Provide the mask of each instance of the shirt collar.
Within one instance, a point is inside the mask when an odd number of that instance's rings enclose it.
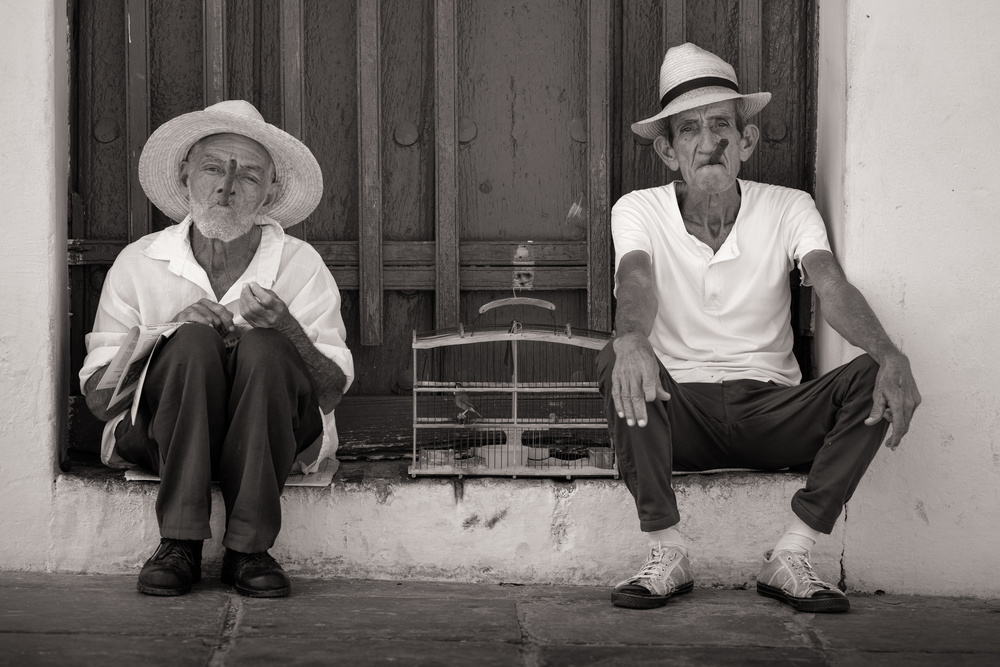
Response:
[[[194,257],[190,242],[190,229],[193,222],[190,214],[179,223],[163,230],[141,253],[152,259],[170,262],[168,268],[175,275],[185,277],[206,289],[209,295],[214,295],[205,273]],[[262,228],[260,244],[248,270],[247,279],[252,279],[264,288],[270,289],[275,282],[281,259],[285,237],[284,231],[280,224],[266,216],[261,216],[259,224]],[[242,287],[243,280],[234,285],[234,289]]]

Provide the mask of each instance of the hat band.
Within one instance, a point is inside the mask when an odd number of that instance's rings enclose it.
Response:
[[[689,80],[676,86],[663,95],[661,99],[661,109],[665,108],[671,102],[680,96],[693,90],[704,87],[725,87],[733,90],[739,93],[739,88],[737,84],[729,79],[718,77],[701,77]]]

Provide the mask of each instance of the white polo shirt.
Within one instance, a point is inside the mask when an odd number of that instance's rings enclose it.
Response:
[[[112,360],[130,328],[137,325],[168,322],[180,311],[203,298],[221,303],[234,314],[234,325],[243,326],[247,322],[240,316],[238,303],[243,285],[251,281],[272,290],[281,298],[316,348],[340,367],[346,377],[345,393],[354,378],[353,357],[345,342],[346,328],[340,312],[341,296],[335,281],[317,251],[306,242],[286,234],[277,222],[263,216],[260,244],[246,271],[220,300],[216,298],[207,274],[195,258],[190,243],[191,219],[189,215],[184,221],[129,244],[117,257],[105,280],[92,333],[86,336],[87,355],[79,375],[82,390],[92,374]],[[338,442],[334,414],[323,414],[324,433],[313,445],[299,455],[294,471],[313,472],[324,458],[334,458]],[[106,423],[102,441],[102,461],[112,467],[129,467],[114,452],[114,430],[128,411]]]
[[[637,249],[650,255],[658,308],[649,340],[659,359],[676,382],[719,382],[737,379],[754,379],[792,386],[801,382],[801,373],[792,351],[793,336],[790,324],[790,293],[788,275],[806,254],[817,249],[830,250],[825,225],[811,197],[803,191],[739,179],[741,206],[731,233],[717,253],[686,231],[680,212],[674,184],[627,193],[614,205],[612,216],[616,274],[622,257]]]

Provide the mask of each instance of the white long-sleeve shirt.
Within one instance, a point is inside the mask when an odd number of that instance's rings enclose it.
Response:
[[[340,311],[341,297],[335,281],[316,250],[306,242],[286,234],[278,222],[262,217],[262,233],[258,250],[244,273],[221,299],[217,299],[206,272],[197,262],[190,244],[191,216],[182,222],[133,242],[121,252],[106,277],[92,333],[86,336],[87,355],[79,375],[82,390],[92,374],[111,361],[131,327],[142,324],[156,324],[170,321],[184,308],[204,298],[219,302],[234,314],[234,324],[246,326],[246,322],[239,314],[239,298],[244,283],[254,282],[273,291],[281,298],[316,348],[340,367],[346,377],[345,393],[354,379],[353,357],[345,342],[346,330]],[[324,458],[334,458],[338,442],[334,414],[323,414],[324,434],[298,457],[298,467],[303,472],[313,472]],[[108,422],[104,428],[101,455],[105,464],[121,468],[130,465],[114,454],[114,429],[126,415],[127,411]]]

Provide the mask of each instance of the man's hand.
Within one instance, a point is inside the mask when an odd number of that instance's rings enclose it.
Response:
[[[276,293],[255,283],[246,283],[243,287],[240,298],[240,312],[244,319],[255,328],[273,328],[281,330],[288,327],[291,316],[286,305]]]
[[[873,407],[869,417],[865,420],[865,424],[871,426],[883,419],[891,423],[891,433],[886,443],[887,448],[895,450],[908,430],[912,415],[922,400],[913,377],[908,359],[901,352],[894,352],[881,362],[876,378],[873,396]]]
[[[222,305],[208,299],[201,299],[178,313],[171,321],[176,322],[192,322],[204,324],[213,328],[223,336],[234,329],[232,313]]]
[[[670,396],[660,384],[658,361],[647,339],[638,333],[628,333],[614,339],[613,343],[616,359],[612,375],[612,395],[618,417],[625,418],[629,426],[636,424],[642,428],[647,424],[646,403],[656,400],[669,400]]]

